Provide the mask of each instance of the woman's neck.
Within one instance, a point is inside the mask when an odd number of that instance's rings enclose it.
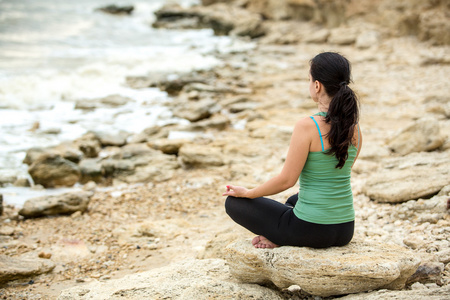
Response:
[[[325,105],[319,102],[318,104],[318,108],[319,112],[328,112],[329,104],[327,104]]]

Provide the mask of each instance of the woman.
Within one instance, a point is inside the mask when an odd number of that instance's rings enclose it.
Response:
[[[351,169],[360,151],[362,144],[362,137],[358,123],[359,113],[358,98],[349,86],[351,75],[351,69],[349,61],[338,53],[326,52],[314,57],[310,63],[310,96],[317,103],[319,112],[312,116],[301,119],[296,124],[292,135],[287,157],[281,173],[258,187],[250,189],[239,186],[229,185],[223,195],[228,196],[225,203],[226,211],[233,220],[258,235],[253,239],[252,244],[258,248],[272,248],[284,245],[323,248],[333,246],[344,246],[352,240],[354,229],[354,220],[353,197],[350,182]],[[281,192],[295,185],[298,179],[300,183],[300,193],[290,197],[285,204],[263,197]]]

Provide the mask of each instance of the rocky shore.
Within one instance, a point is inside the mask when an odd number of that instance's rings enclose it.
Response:
[[[30,199],[21,210],[4,204],[0,222],[0,297],[7,299],[108,299],[116,297],[158,299],[163,298],[186,299],[218,298],[235,299],[331,299],[338,296],[344,299],[444,299],[450,297],[450,106],[447,77],[450,72],[449,29],[445,17],[450,8],[444,1],[285,1],[203,1],[204,5],[190,8],[167,6],[158,11],[155,27],[177,28],[213,28],[216,34],[228,34],[253,43],[254,47],[244,51],[215,54],[224,63],[212,70],[183,74],[153,74],[125,79],[132,88],[157,87],[172,96],[167,104],[175,116],[188,120],[187,124],[145,128],[138,134],[123,133],[112,135],[94,130],[75,140],[47,149],[30,149],[25,160],[36,188],[70,187],[81,183],[83,187],[61,195]],[[221,194],[226,184],[233,183],[252,187],[275,175],[281,170],[294,124],[298,119],[316,113],[316,107],[309,97],[308,82],[309,60],[320,51],[338,51],[353,63],[353,86],[361,101],[361,127],[364,133],[364,146],[352,173],[356,218],[355,238],[349,246],[322,250],[283,247],[273,250],[252,249],[247,241],[253,235],[235,224],[225,215]],[[87,110],[120,105],[133,100],[114,95],[88,102],[79,99],[77,109]],[[275,196],[280,202],[296,192],[298,186]],[[30,185],[27,181],[9,177],[2,184]]]

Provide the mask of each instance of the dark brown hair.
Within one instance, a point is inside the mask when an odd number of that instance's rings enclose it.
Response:
[[[355,128],[357,125],[359,117],[359,101],[357,96],[354,92],[348,85],[351,81],[351,66],[349,61],[340,54],[332,52],[324,52],[314,57],[310,63],[310,73],[314,82],[316,80],[323,84],[325,91],[332,99],[330,103],[327,115],[325,118],[325,122],[331,125],[330,130],[326,136],[331,144],[331,149],[326,153],[330,155],[335,155],[338,160],[337,168],[342,168],[348,157],[348,148],[351,144]]]

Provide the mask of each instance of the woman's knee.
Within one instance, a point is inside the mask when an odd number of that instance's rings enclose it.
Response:
[[[234,207],[235,207],[236,197],[230,196],[229,195],[226,199],[225,204],[225,210],[228,215],[230,215],[230,212],[232,212]]]

